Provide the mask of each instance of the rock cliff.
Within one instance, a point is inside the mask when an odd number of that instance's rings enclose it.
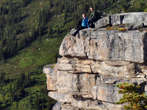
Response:
[[[117,14],[105,17],[96,22],[96,29],[85,29],[80,31],[75,37],[69,34],[65,37],[60,47],[59,53],[62,57],[58,59],[58,61],[53,70],[49,65],[45,66],[43,70],[47,77],[47,88],[49,91],[48,95],[53,98],[59,102],[53,109],[56,110],[123,110],[122,105],[115,104],[123,96],[118,93],[118,89],[115,85],[124,82],[135,83],[140,84],[144,83],[144,90],[147,94],[147,67],[146,63],[147,57],[147,28],[146,30],[147,22],[147,13],[124,13],[120,14]]]

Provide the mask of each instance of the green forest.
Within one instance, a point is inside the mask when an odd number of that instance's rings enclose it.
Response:
[[[81,14],[84,12],[89,15],[89,7],[92,6],[96,10],[101,12],[105,15],[109,15],[114,13],[127,12],[147,12],[147,0],[0,0],[0,110],[51,110],[52,106],[57,102],[47,96],[46,81],[45,74],[42,73],[43,66],[47,64],[55,64],[58,56],[58,50],[63,38],[78,22],[81,18]]]

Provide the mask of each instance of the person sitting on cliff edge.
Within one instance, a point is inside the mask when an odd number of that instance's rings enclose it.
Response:
[[[94,10],[91,6],[89,9],[90,11],[89,22],[88,22],[90,27],[93,28],[95,28],[95,25],[94,25],[96,21],[100,19],[102,15],[102,13]]]
[[[88,16],[87,18],[85,13],[82,14],[83,19],[78,23],[76,30],[76,31],[71,35],[76,36],[77,33],[81,30],[87,28],[89,28],[88,20]]]

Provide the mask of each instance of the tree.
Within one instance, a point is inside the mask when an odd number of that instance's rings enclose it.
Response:
[[[124,109],[127,110],[146,110],[147,108],[147,97],[142,89],[142,86],[141,85],[133,84],[126,83],[123,83],[116,85],[120,88],[119,93],[123,94],[123,96],[117,104],[122,104],[127,103],[127,105],[124,105]]]

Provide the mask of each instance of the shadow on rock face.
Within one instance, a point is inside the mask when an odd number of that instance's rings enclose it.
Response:
[[[147,32],[144,36],[143,42],[144,48],[143,47],[144,53],[144,64],[147,65]]]

